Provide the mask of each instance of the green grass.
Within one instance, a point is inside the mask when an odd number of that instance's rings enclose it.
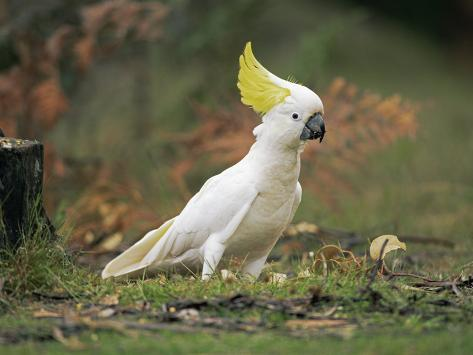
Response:
[[[470,336],[473,332],[471,321],[473,314],[473,291],[462,288],[463,296],[458,298],[451,290],[405,289],[413,280],[396,279],[389,281],[378,279],[373,283],[371,291],[365,291],[369,280],[365,269],[353,269],[344,272],[335,270],[325,278],[316,272],[305,278],[294,277],[281,284],[275,284],[262,279],[256,282],[243,278],[228,283],[217,276],[208,282],[180,277],[158,277],[152,279],[116,282],[104,281],[84,272],[74,274],[76,288],[72,298],[56,300],[47,296],[39,297],[24,295],[0,317],[0,340],[8,345],[1,347],[2,353],[13,351],[17,353],[42,352],[52,353],[64,351],[64,346],[53,340],[54,327],[63,327],[66,338],[79,336],[81,343],[91,352],[99,350],[104,353],[122,351],[141,350],[147,352],[159,344],[159,350],[165,352],[217,353],[222,351],[235,353],[311,351],[318,349],[323,352],[360,353],[426,353],[438,348],[448,348],[457,354],[472,346]],[[347,320],[349,328],[326,327],[296,331],[286,326],[286,321],[302,317],[276,309],[256,307],[232,308],[229,304],[216,302],[238,294],[245,295],[259,300],[275,302],[302,298],[317,297],[309,313],[321,316],[330,312],[330,318]],[[104,328],[66,326],[68,318],[33,318],[34,312],[43,309],[61,314],[75,313],[80,319],[90,317],[100,322],[99,311],[111,307],[117,311],[117,315],[105,319],[120,323],[124,321],[167,325],[169,330],[112,332]],[[163,305],[168,304],[168,312],[178,312],[182,300],[206,300],[210,303],[199,310],[200,319],[212,319],[210,326],[195,325],[183,332],[179,327],[187,321],[169,323],[164,320]],[[219,319],[231,325],[246,324],[250,332],[220,329],[215,320]],[[106,295],[119,295],[119,304],[110,306],[102,304]],[[453,345],[448,343],[451,332],[458,335]],[[169,310],[174,303],[177,311]]]
[[[258,282],[241,276],[230,282],[222,279],[218,273],[208,282],[188,276],[164,275],[148,279],[130,280],[101,280],[94,272],[75,264],[74,257],[65,252],[64,239],[51,240],[42,224],[30,223],[30,229],[24,231],[18,249],[8,249],[0,255],[0,277],[2,281],[0,319],[0,343],[5,343],[1,352],[62,352],[70,339],[79,336],[82,345],[91,351],[114,352],[142,346],[144,350],[159,343],[163,351],[208,353],[221,351],[250,353],[282,348],[285,352],[322,347],[343,352],[352,349],[374,350],[372,335],[376,335],[376,344],[382,344],[390,336],[395,336],[400,348],[406,351],[426,351],[438,347],[430,342],[411,344],[413,334],[435,337],[436,341],[444,346],[446,328],[458,332],[463,327],[471,332],[471,318],[473,314],[473,290],[464,287],[460,298],[449,289],[409,288],[414,280],[404,279],[383,280],[379,278],[367,289],[370,280],[368,270],[374,264],[368,263],[346,269],[335,269],[326,276],[315,270],[306,277],[297,277],[298,272],[311,265],[285,258],[268,266]],[[76,326],[67,326],[69,319],[83,319],[91,317],[93,321],[100,322],[99,311],[112,308],[117,314],[105,319],[114,322],[139,322],[164,325],[165,330],[118,333],[111,332],[109,326],[96,328],[78,322]],[[246,306],[235,308],[225,300],[236,295],[243,295],[262,302],[290,302],[294,299],[316,298],[312,306],[304,306],[295,313],[276,308]],[[170,324],[166,319],[179,311],[182,300],[209,301],[208,305],[199,310],[199,319],[207,325],[189,324],[184,320]],[[287,321],[312,316],[326,318],[329,312],[331,319],[345,320],[349,326],[340,328],[324,327],[317,329],[296,330],[288,328]],[[411,265],[414,270],[435,278],[450,279],[459,272],[453,269],[422,269],[422,263]],[[288,272],[293,275],[283,284],[269,283],[269,272]],[[64,328],[66,345],[57,344],[54,334],[56,326]],[[44,309],[57,314],[59,318],[35,318],[34,313]],[[406,254],[395,254],[388,257],[388,264],[398,263]],[[465,340],[459,339],[458,352],[470,344],[465,335]],[[118,304],[107,305],[105,299],[118,296]],[[237,330],[240,325],[252,331],[247,334]],[[386,354],[394,352],[393,344],[386,346]],[[190,327],[184,333],[178,328],[180,324]],[[243,345],[238,345],[242,338],[246,339]],[[223,321],[224,326],[215,326]]]
[[[42,214],[41,201],[39,197],[30,210],[27,219],[15,246],[5,242],[0,249],[0,278],[1,282],[0,305],[7,310],[33,295],[57,293],[61,293],[77,299],[79,296],[84,284],[90,285],[90,280],[95,277],[74,264],[72,255],[67,252],[67,238],[59,235],[53,235]]]
[[[384,354],[388,355],[407,354],[413,355],[438,353],[449,354],[469,354],[473,345],[473,327],[466,328],[455,326],[443,331],[429,332],[420,337],[418,333],[406,332],[387,333],[377,330],[355,334],[350,340],[343,340],[333,336],[317,337],[291,338],[279,333],[270,332],[262,334],[252,334],[232,333],[213,335],[203,333],[195,334],[178,334],[171,332],[163,332],[149,336],[140,336],[136,338],[129,338],[107,332],[98,334],[90,333],[84,334],[80,339],[89,346],[83,353],[115,354],[118,352],[123,353],[222,354],[247,354],[262,353],[287,354],[291,353],[344,354]],[[63,354],[65,350],[62,345],[55,343],[27,343],[15,346],[7,346],[2,349],[2,354]]]

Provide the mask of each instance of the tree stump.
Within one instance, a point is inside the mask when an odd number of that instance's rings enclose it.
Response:
[[[22,237],[27,237],[32,233],[41,232],[43,236],[54,236],[54,230],[44,210],[42,202],[43,164],[43,146],[40,142],[0,137],[0,248],[11,247],[17,247]]]

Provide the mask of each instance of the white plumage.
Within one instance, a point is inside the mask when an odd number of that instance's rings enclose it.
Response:
[[[322,102],[316,94],[304,86],[283,80],[266,71],[253,56],[248,43],[242,58],[248,65],[244,74],[240,72],[239,85],[242,94],[242,101],[253,106],[266,107],[272,97],[265,98],[265,85],[260,84],[261,80],[270,80],[273,85],[289,90],[290,95],[283,97],[283,102],[276,102],[264,113],[262,124],[255,128],[256,141],[246,156],[238,163],[208,180],[201,189],[187,204],[180,214],[147,234],[139,241],[108,264],[102,272],[102,278],[135,273],[146,268],[149,272],[174,269],[178,271],[187,269],[196,270],[203,266],[202,279],[208,279],[215,270],[222,257],[236,257],[243,261],[243,271],[258,277],[271,250],[286,227],[291,221],[301,200],[302,189],[298,181],[300,169],[300,155],[307,139],[322,138],[325,131],[321,117],[323,110]],[[266,100],[262,106],[260,102],[251,102],[255,90],[262,90],[254,100]],[[245,99],[245,89],[240,86],[252,87],[251,97]],[[258,71],[253,78],[251,70]]]

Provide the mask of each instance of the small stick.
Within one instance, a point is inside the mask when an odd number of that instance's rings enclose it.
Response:
[[[459,277],[452,281],[438,280],[433,280],[423,276],[410,273],[394,272],[390,271],[384,264],[384,268],[388,274],[388,279],[391,279],[395,277],[409,277],[421,279],[424,283],[418,286],[437,287],[451,287],[453,292],[459,297],[463,297],[463,295],[457,286],[458,284]]]
[[[367,284],[363,290],[362,291],[363,293],[371,289],[371,286],[375,279],[378,272],[384,264],[383,260],[384,252],[386,246],[388,242],[387,238],[383,243],[382,247],[381,248],[380,253],[375,265],[373,266],[371,270],[370,277]]]
[[[398,272],[394,272],[389,269],[385,264],[384,267],[384,268],[388,274],[388,279],[391,279],[395,277],[408,277],[417,278],[422,280],[426,282],[436,282],[436,281],[420,275],[410,273]]]
[[[365,239],[359,234],[355,232],[340,229],[323,227],[319,227],[319,230],[316,234],[331,236],[342,239],[349,240],[347,241],[353,245],[365,243]],[[429,244],[441,246],[449,248],[454,248],[456,244],[449,240],[428,236],[418,235],[398,235],[399,238],[407,242],[423,244]]]

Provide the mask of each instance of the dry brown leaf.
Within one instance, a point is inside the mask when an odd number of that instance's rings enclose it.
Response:
[[[343,251],[339,246],[335,245],[325,245],[316,252],[315,257],[316,260],[331,260],[336,258],[337,257],[343,257]]]
[[[96,250],[102,252],[108,252],[116,250],[119,246],[123,240],[124,237],[122,233],[118,232],[113,234],[106,238],[97,246]]]
[[[77,336],[73,336],[66,338],[63,333],[61,329],[57,327],[54,327],[52,333],[53,336],[55,340],[56,340],[62,344],[66,347],[71,350],[83,350],[87,348],[87,346],[79,340]]]
[[[371,242],[370,249],[370,257],[374,260],[378,260],[380,257],[382,247],[387,239],[387,243],[385,246],[381,259],[384,259],[385,255],[393,250],[402,249],[406,252],[406,244],[398,240],[397,236],[393,235],[383,235],[376,238]]]
[[[69,104],[57,78],[51,78],[41,82],[32,89],[29,103],[32,117],[44,130],[48,130],[52,128],[63,113],[67,111]]]
[[[309,268],[307,268],[303,270],[298,273],[297,277],[300,278],[306,278],[311,276],[311,274]]]
[[[41,309],[33,312],[33,317],[36,318],[61,318],[62,316],[62,315],[56,312],[43,309],[42,307]]]
[[[99,304],[104,305],[109,305],[107,306],[116,305],[119,303],[119,296],[118,294],[114,294],[112,295],[107,295],[101,298],[99,302]]]
[[[127,329],[126,323],[116,320],[93,320],[88,317],[84,317],[80,319],[80,323],[88,327],[93,330],[100,329],[117,331],[123,334],[135,338],[139,336],[138,332],[131,330]]]
[[[183,309],[178,312],[176,316],[180,319],[182,320],[189,321],[195,321],[199,320],[200,316],[200,314],[198,310],[191,308],[186,308],[188,309]]]
[[[306,234],[304,233],[313,234],[317,234],[320,230],[318,226],[314,224],[306,222],[301,222],[301,223],[289,225],[287,229],[284,231],[284,235],[289,236],[296,236],[300,234]]]
[[[272,272],[274,273],[270,273],[269,282],[275,284],[282,284],[286,282],[287,280],[287,275],[283,273],[276,273]]]
[[[316,252],[314,257],[314,261],[312,267],[315,270],[322,271],[324,276],[327,276],[328,272],[336,267],[339,270],[344,271],[348,270],[354,266],[359,267],[362,265],[362,259],[355,257],[351,251],[341,249],[338,245],[325,245]]]
[[[105,308],[97,313],[97,317],[100,318],[108,318],[114,315],[117,312],[112,308]]]
[[[231,271],[229,270],[223,269],[222,268],[221,273],[222,280],[228,283],[230,283],[236,281],[237,279],[236,275]]]
[[[95,46],[95,38],[90,35],[86,35],[79,39],[76,43],[73,50],[76,55],[76,65],[79,71],[84,72],[89,68],[92,63],[94,54]]]
[[[307,330],[324,328],[328,328],[341,327],[346,326],[350,324],[347,320],[343,319],[294,319],[292,320],[288,320],[285,324],[289,329],[294,330]]]

